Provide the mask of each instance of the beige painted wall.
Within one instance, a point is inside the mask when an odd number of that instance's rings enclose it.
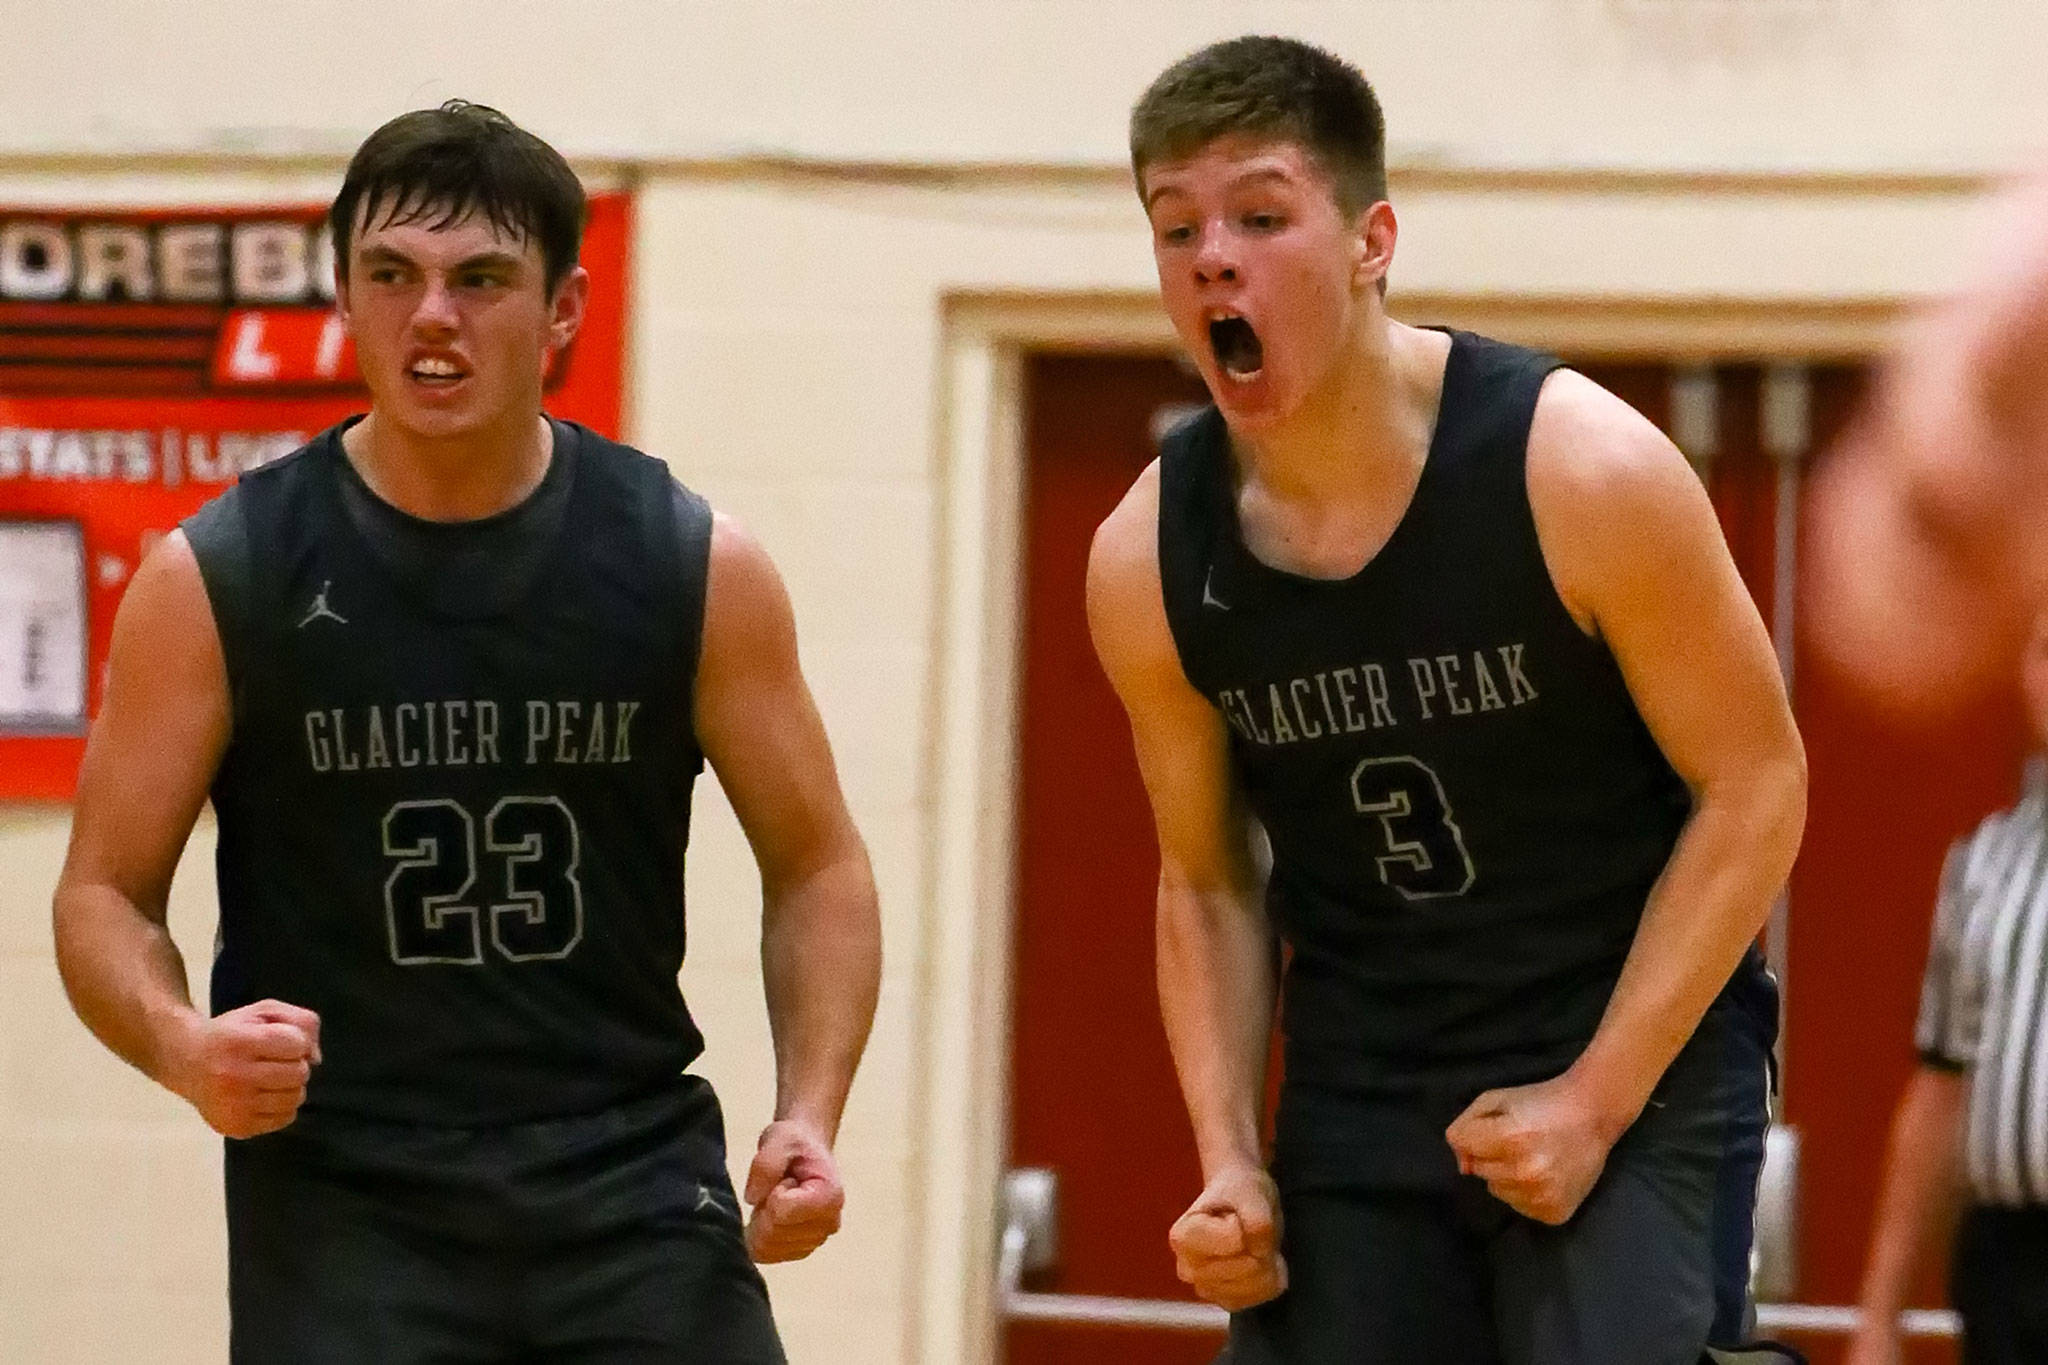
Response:
[[[361,131],[395,110],[459,91],[494,100],[640,192],[632,305],[631,434],[761,536],[790,581],[809,669],[882,884],[888,952],[882,1012],[842,1139],[851,1197],[847,1231],[812,1262],[770,1276],[795,1361],[854,1365],[975,1360],[984,1346],[1001,1096],[1015,438],[1009,357],[1033,338],[1160,343],[1144,233],[1114,164],[1125,103],[1157,65],[1229,25],[1308,32],[1354,52],[1380,81],[1394,118],[1402,239],[1395,294],[1435,313],[1700,345],[1869,345],[1868,312],[1951,278],[1970,216],[1967,173],[2006,163],[2048,116],[2048,95],[2019,77],[2048,39],[2038,5],[1867,0],[1783,0],[1770,7],[1699,0],[1386,0],[1365,4],[929,0],[886,7],[596,3],[576,11],[517,0],[410,32],[417,5],[163,5],[21,6],[0,56],[0,203],[318,198]],[[0,807],[0,1361],[219,1361],[225,1327],[216,1148],[189,1113],[101,1052],[65,1010],[47,946],[47,897],[62,855],[63,810]],[[684,975],[740,1153],[767,1117],[771,1091],[754,940],[758,900],[744,845],[722,800],[706,795],[693,848],[693,951]],[[213,913],[204,828],[179,879],[173,920],[192,963],[205,963]]]
[[[1879,168],[2001,164],[2039,136],[2048,96],[2035,76],[2048,36],[2048,13],[2034,0],[1008,0],[897,0],[862,6],[831,0],[585,0],[576,7],[540,0],[419,6],[398,0],[210,0],[206,5],[90,0],[59,6],[15,1],[0,56],[0,150],[12,152],[347,152],[365,129],[398,108],[457,94],[499,103],[580,155],[688,159],[772,151],[837,161],[1114,161],[1127,102],[1164,63],[1211,38],[1249,30],[1312,36],[1354,57],[1384,89],[1396,148],[1413,157],[1464,163]]]

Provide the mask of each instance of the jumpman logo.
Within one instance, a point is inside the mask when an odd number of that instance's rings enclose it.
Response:
[[[727,1208],[708,1186],[699,1185],[696,1203],[693,1212],[701,1213],[708,1208],[719,1214],[735,1218],[735,1213]]]
[[[314,598],[305,616],[298,624],[298,628],[302,629],[316,619],[327,618],[344,625],[348,624],[347,619],[334,611],[328,603],[328,594],[331,588],[331,580],[326,580]]]
[[[1213,565],[1204,580],[1202,602],[1204,606],[1224,611],[1230,611],[1230,605],[1215,596],[1213,592]]]

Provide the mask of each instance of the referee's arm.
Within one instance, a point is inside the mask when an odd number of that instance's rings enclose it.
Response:
[[[1967,1175],[1963,1143],[1969,1105],[1969,1059],[1975,1055],[1982,1025],[1981,979],[1971,970],[1962,949],[1972,903],[1963,874],[1971,856],[1971,839],[1953,846],[1944,865],[1915,1032],[1920,1063],[1909,1080],[1892,1120],[1859,1300],[1862,1316],[1851,1346],[1847,1365],[1889,1365],[1899,1348],[1898,1320],[1916,1268],[1930,1250],[1945,1259],[1965,1202]]]
[[[1847,1360],[1853,1365],[1891,1360],[1899,1339],[1897,1322],[1915,1269],[1928,1249],[1945,1255],[1963,1208],[1962,1136],[1967,1106],[1968,1073],[1944,1059],[1923,1060],[1910,1079],[1892,1120],[1868,1256],[1858,1298],[1862,1316]]]

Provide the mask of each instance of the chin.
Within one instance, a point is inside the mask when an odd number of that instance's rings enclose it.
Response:
[[[1210,395],[1233,429],[1248,433],[1264,432],[1282,425],[1292,413],[1295,405],[1265,382],[1252,386],[1239,385],[1226,382],[1209,384]]]
[[[423,410],[407,405],[389,413],[399,425],[420,438],[443,440],[457,438],[472,434],[484,425],[472,412],[429,409]]]

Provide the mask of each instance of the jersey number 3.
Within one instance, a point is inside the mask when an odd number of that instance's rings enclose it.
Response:
[[[1475,881],[1474,866],[1437,774],[1419,759],[1403,756],[1363,760],[1350,779],[1355,809],[1359,814],[1376,818],[1383,832],[1386,851],[1375,859],[1379,878],[1410,901],[1463,895]]]
[[[450,798],[399,802],[386,813],[382,823],[383,850],[395,863],[384,884],[391,957],[401,965],[482,963],[485,918],[494,950],[510,961],[562,959],[574,950],[583,933],[583,894],[576,873],[580,860],[580,832],[570,809],[557,797],[511,796],[498,801],[483,820],[484,846],[498,879],[485,908],[471,898],[479,870],[475,819],[467,808]]]

